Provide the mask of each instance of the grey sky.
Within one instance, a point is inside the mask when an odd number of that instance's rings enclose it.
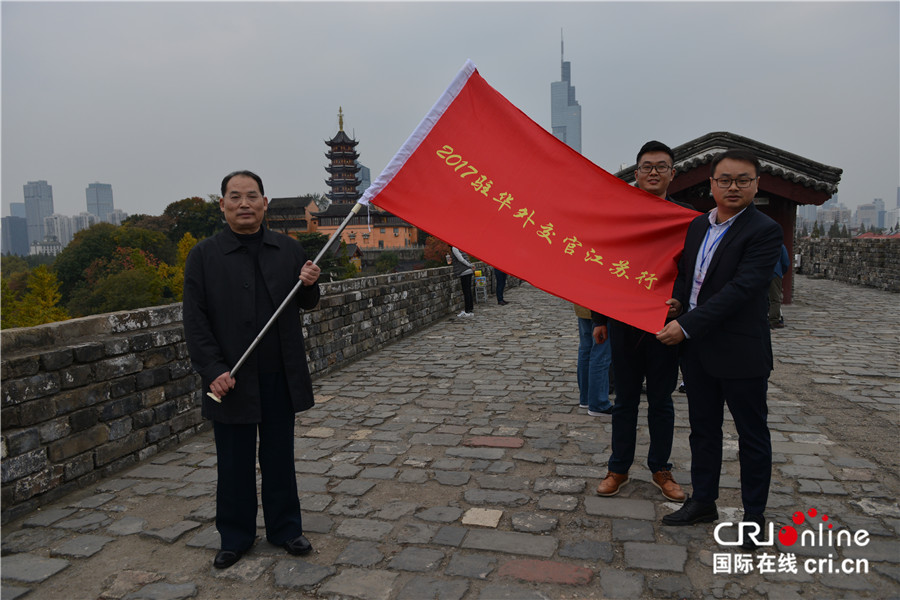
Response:
[[[463,3],[298,2],[2,3],[2,9],[2,208],[23,200],[23,184],[45,178],[53,187],[56,212],[72,215],[85,210],[85,187],[95,181],[112,184],[116,207],[131,213],[159,214],[173,200],[216,193],[221,178],[231,170],[249,168],[263,176],[268,197],[326,192],[325,141],[337,131],[337,107],[343,106],[345,130],[359,140],[360,159],[376,177],[468,58],[488,82],[540,125],[550,127],[550,83],[560,78],[560,29],[565,31],[565,52],[583,111],[583,155],[613,173],[649,138],[675,146],[712,131],[730,131],[844,170],[838,198],[852,208],[878,197],[894,207],[900,170],[900,2],[685,3],[681,2]]]

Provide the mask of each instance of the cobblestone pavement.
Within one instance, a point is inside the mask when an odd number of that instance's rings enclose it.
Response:
[[[575,380],[576,320],[569,304],[527,285],[510,291],[508,306],[478,303],[473,319],[451,317],[316,382],[318,405],[297,420],[296,456],[306,532],[317,552],[298,559],[265,542],[262,529],[255,547],[234,567],[220,572],[210,566],[219,542],[213,524],[216,457],[209,432],[2,528],[2,599],[358,598],[366,600],[596,598],[900,598],[900,513],[897,496],[900,313],[897,294],[798,276],[794,305],[783,307],[788,327],[774,332],[777,366],[771,380],[769,401],[775,460],[768,516],[776,522],[777,544],[752,553],[716,543],[713,524],[674,528],[662,527],[659,519],[676,507],[661,497],[640,461],[631,469],[632,482],[612,499],[594,495],[610,451],[610,421],[579,410]],[[740,519],[736,436],[728,424],[719,523]],[[689,457],[686,397],[676,393],[675,476],[688,490]],[[793,544],[777,535],[781,526],[792,525],[802,538]],[[639,430],[638,462],[646,455],[646,422]],[[726,528],[721,537],[735,540],[734,529]]]

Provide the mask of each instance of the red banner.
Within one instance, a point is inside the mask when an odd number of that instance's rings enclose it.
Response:
[[[589,161],[538,125],[486,83],[470,61],[359,202],[371,202],[497,268],[522,279],[550,293],[655,334],[663,326],[687,226],[697,213],[632,187]]]

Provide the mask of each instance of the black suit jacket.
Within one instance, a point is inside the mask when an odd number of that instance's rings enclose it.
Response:
[[[781,227],[750,204],[737,218],[725,234],[712,258],[699,294],[696,308],[679,317],[678,322],[690,337],[684,344],[684,360],[698,360],[707,372],[715,377],[728,378],[745,378],[768,376],[773,367],[770,332],[768,324],[768,308],[767,291],[772,272],[779,258],[783,235]],[[688,228],[673,295],[688,311],[693,275],[699,249],[710,226],[708,213],[696,218]]]
[[[223,231],[198,243],[188,255],[185,267],[183,319],[188,350],[193,367],[201,375],[203,388],[202,416],[222,423],[257,423],[261,421],[261,401],[259,394],[257,362],[252,354],[236,375],[236,386],[218,404],[206,396],[211,382],[221,374],[231,369],[258,334],[255,316],[256,280],[253,259],[227,226]],[[320,289],[318,283],[311,286],[303,286],[294,297],[292,306],[286,307],[273,326],[278,331],[285,374],[294,411],[306,410],[314,405],[312,385],[307,363],[299,309],[312,309],[319,303]],[[273,306],[278,307],[295,285],[307,257],[298,241],[265,228],[259,254],[259,263]]]

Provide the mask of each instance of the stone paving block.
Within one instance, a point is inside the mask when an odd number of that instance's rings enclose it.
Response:
[[[654,524],[650,522],[630,519],[614,519],[612,522],[612,538],[616,541],[640,541],[651,542],[655,541]]]
[[[509,448],[521,448],[524,444],[523,438],[496,436],[478,436],[469,438],[463,441],[463,446],[478,447]]]
[[[480,487],[484,489],[499,490],[527,490],[530,486],[530,481],[526,478],[522,477],[495,475],[485,475],[477,477],[477,482]]]
[[[328,477],[349,478],[354,477],[362,471],[363,467],[347,463],[340,463],[335,465],[326,473]]]
[[[614,555],[613,547],[611,543],[592,540],[580,540],[582,541],[566,543],[559,551],[559,556],[594,561],[601,560],[608,563],[612,562]]]
[[[421,506],[417,503],[397,500],[388,503],[382,506],[373,516],[375,519],[396,520],[413,513]]]
[[[461,580],[449,581],[427,577],[415,576],[398,593],[397,600],[462,600],[469,588],[468,582]]]
[[[394,478],[400,469],[392,467],[371,467],[363,470],[358,477],[382,480],[389,480]]]
[[[456,471],[435,470],[434,473],[435,480],[442,485],[455,486],[459,486],[466,485],[469,481],[472,475],[468,472]]]
[[[459,445],[462,439],[462,435],[445,433],[416,433],[411,436],[410,443],[413,445],[446,446],[454,447]]]
[[[397,526],[394,533],[394,537],[399,544],[426,544],[430,542],[437,532],[437,526],[428,525],[424,523],[410,522],[412,523],[403,523]]]
[[[461,543],[468,531],[466,528],[453,526],[444,526],[440,528],[431,541],[432,544],[444,545],[458,547]]]
[[[100,512],[90,512],[86,513],[80,513],[74,518],[57,522],[52,526],[63,529],[72,530],[84,533],[92,531],[105,526],[112,522],[112,519],[104,513]]]
[[[64,559],[50,558],[24,553],[8,555],[2,559],[3,578],[28,583],[39,583],[68,567],[70,563]]]
[[[273,564],[275,559],[271,557],[261,556],[249,556],[245,555],[242,559],[232,566],[227,569],[212,569],[213,576],[219,579],[232,579],[244,582],[253,582],[260,578],[269,568]]]
[[[450,447],[444,452],[448,456],[452,456],[462,458],[490,460],[498,460],[504,457],[505,450],[493,448],[477,448],[455,447]]]
[[[522,586],[505,583],[487,584],[479,593],[478,600],[554,600],[552,597],[540,591],[530,588]]]
[[[197,587],[195,583],[173,584],[162,582],[157,582],[145,586],[136,592],[132,592],[124,596],[123,600],[180,600],[196,596],[197,592]]]
[[[3,556],[10,554],[25,553],[47,547],[67,535],[64,531],[50,528],[29,528],[16,531],[9,533],[4,533],[0,539],[0,546]]]
[[[424,572],[434,571],[438,568],[444,557],[444,553],[440,550],[416,547],[412,547],[404,549],[394,556],[388,564],[388,568],[405,571]]]
[[[585,512],[589,515],[617,518],[625,518],[645,520],[656,520],[656,504],[650,501],[633,498],[620,498],[608,497],[586,496],[584,500]]]
[[[343,521],[336,530],[336,535],[349,538],[374,541],[381,541],[389,534],[393,527],[390,523],[366,519],[349,518]]]
[[[389,600],[395,581],[400,574],[382,570],[365,570],[352,568],[342,571],[324,583],[318,590],[319,595],[327,595],[331,594],[361,600]]]
[[[398,481],[402,483],[415,483],[413,484],[425,483],[428,479],[428,472],[423,469],[403,469],[398,477]]]
[[[534,481],[533,492],[541,492],[550,491],[559,494],[579,494],[584,493],[586,485],[586,480],[582,479],[562,478],[539,478]]]
[[[530,556],[549,557],[553,555],[558,545],[558,540],[552,537],[525,533],[490,530],[470,530],[462,544],[463,548],[479,550],[496,551],[511,554],[518,554]]]
[[[685,598],[690,597],[694,588],[689,577],[685,575],[662,575],[664,576],[650,578],[648,582],[648,586],[654,597]]]
[[[558,464],[556,468],[556,476],[564,478],[575,478],[595,480],[602,480],[606,473],[606,468],[595,467],[580,465],[570,465]]]
[[[375,487],[376,483],[372,481],[360,480],[355,479],[353,480],[343,480],[338,485],[331,489],[331,493],[336,494],[344,494],[352,496],[362,496],[374,487]]]
[[[668,571],[683,572],[687,556],[687,548],[683,546],[653,543],[631,542],[625,542],[624,547],[626,564],[630,567],[637,568]]]
[[[600,574],[600,585],[603,598],[620,599],[627,599],[629,600],[644,597],[644,576],[639,573],[633,573],[618,569],[604,568]]]
[[[187,541],[185,546],[192,547],[204,548],[218,550],[221,545],[221,538],[215,526],[211,526],[202,530]]]
[[[504,511],[489,509],[471,508],[463,515],[462,522],[465,525],[471,525],[483,527],[493,528],[497,527]]]
[[[508,577],[535,583],[547,583],[571,585],[586,585],[593,579],[593,571],[585,567],[552,561],[529,559],[509,560],[499,566],[498,575],[502,577]]]
[[[453,576],[460,576],[475,579],[487,579],[488,575],[493,571],[497,561],[495,557],[477,554],[461,554],[457,553],[452,555],[448,564],[444,571],[445,574]]]
[[[141,535],[156,538],[168,543],[172,543],[188,532],[200,527],[202,524],[196,521],[184,520],[161,529],[153,530],[146,530],[141,532]]]
[[[17,600],[30,592],[31,588],[22,587],[3,584],[0,588],[0,599],[5,600]]]
[[[500,491],[476,489],[469,489],[464,492],[464,497],[467,502],[476,506],[485,505],[519,506],[527,504],[530,500],[530,497],[518,492],[510,491]]]
[[[426,509],[419,512],[415,515],[419,519],[432,522],[446,523],[450,523],[458,520],[463,513],[462,509],[456,507],[444,506],[439,506]]]
[[[112,500],[116,497],[115,494],[109,493],[103,493],[99,494],[95,494],[68,505],[73,508],[96,508]]]
[[[335,562],[338,564],[345,564],[358,567],[370,567],[375,565],[382,561],[384,556],[379,550],[377,544],[370,542],[351,542],[338,557]]]
[[[538,509],[543,510],[574,511],[578,506],[578,497],[574,496],[568,496],[552,494],[550,495],[541,495],[538,501]]]
[[[304,531],[307,532],[326,534],[330,532],[335,522],[330,518],[323,514],[309,514],[302,517],[302,522]]]
[[[273,570],[273,578],[275,586],[285,588],[309,590],[337,572],[334,567],[316,565],[297,558],[290,558],[278,562]]]
[[[364,456],[359,459],[357,463],[365,465],[367,464],[374,465],[389,465],[397,458],[396,455],[381,453],[372,453]]]
[[[183,481],[194,469],[190,467],[168,465],[146,464],[131,470],[127,475],[135,478],[169,480],[174,481]]]
[[[42,527],[50,525],[78,511],[74,508],[51,508],[53,509],[40,510],[35,514],[26,519],[23,523],[23,527]]]
[[[537,533],[543,533],[551,531],[557,528],[558,522],[558,518],[541,513],[514,513],[511,518],[512,527],[515,531]]]
[[[92,556],[101,551],[106,544],[114,540],[115,538],[93,535],[82,535],[66,541],[53,549],[50,555],[57,556],[80,558],[84,558]]]

